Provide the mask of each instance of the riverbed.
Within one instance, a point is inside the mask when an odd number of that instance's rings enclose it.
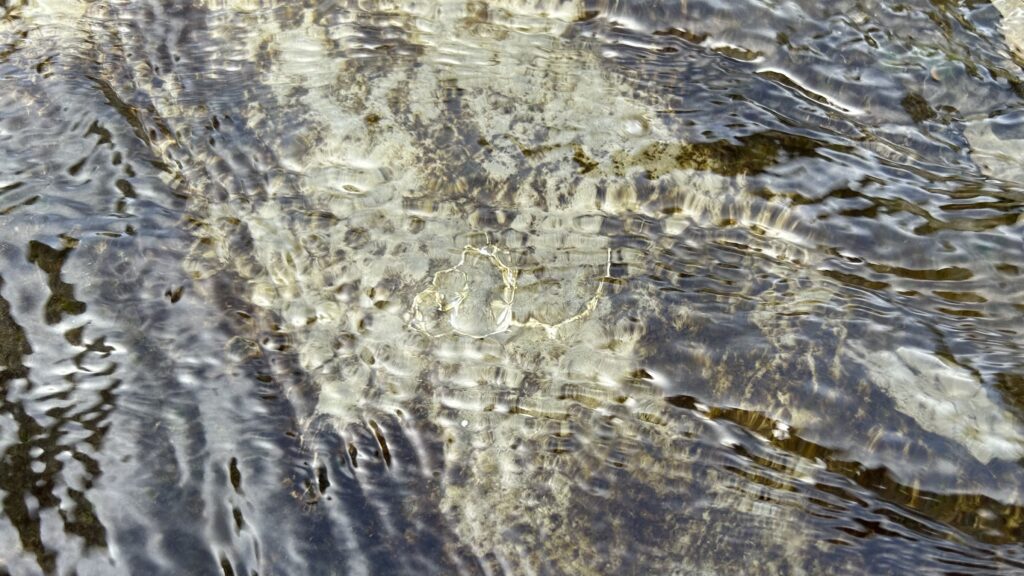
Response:
[[[367,2],[44,1],[3,3],[0,15],[0,574],[994,574],[1024,570],[1024,3],[996,2],[538,0]]]

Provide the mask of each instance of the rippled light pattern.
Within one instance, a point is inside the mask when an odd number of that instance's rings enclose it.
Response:
[[[985,574],[1024,571],[1024,169],[1024,6],[1019,2],[769,2],[542,0],[375,2],[14,0],[0,8],[0,574]]]

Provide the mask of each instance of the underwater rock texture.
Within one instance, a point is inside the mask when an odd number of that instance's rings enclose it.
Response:
[[[130,168],[98,145],[113,137],[98,123],[74,154],[98,149],[113,177],[82,162],[51,170],[99,182],[118,235],[82,243],[56,235],[2,252],[52,293],[32,322],[14,297],[6,269],[0,302],[3,370],[19,383],[37,335],[88,308],[116,346],[67,342],[133,365],[127,398],[148,401],[116,425],[153,443],[111,453],[158,472],[127,492],[139,508],[99,507],[119,559],[139,548],[124,533],[150,515],[183,528],[149,546],[193,547],[206,529],[234,556],[202,553],[168,571],[235,565],[346,573],[718,574],[887,573],[945,569],[963,559],[1009,566],[1021,533],[1021,424],[1012,393],[1021,297],[1019,200],[996,180],[1020,180],[1006,144],[982,144],[972,130],[1013,131],[1013,85],[997,73],[983,79],[915,46],[947,39],[961,60],[990,16],[927,9],[877,10],[859,3],[791,3],[776,13],[757,1],[721,12],[712,3],[424,2],[243,3],[35,3],[23,15],[36,21],[40,76],[49,53],[76,42],[89,47],[82,57],[58,61],[57,71],[81,76],[141,168]],[[68,105],[73,126],[80,100],[41,97],[34,77],[8,100],[25,99],[44,111]],[[141,241],[119,223],[159,197]],[[830,68],[837,47],[855,46],[839,75]],[[66,273],[97,280],[74,291]],[[141,572],[149,559],[141,553],[123,564]],[[40,543],[40,566],[57,566]],[[122,298],[96,306],[105,289]]]

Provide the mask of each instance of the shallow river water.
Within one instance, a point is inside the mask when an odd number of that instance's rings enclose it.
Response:
[[[0,19],[0,574],[676,574],[980,574],[1024,572],[1024,2],[1019,1],[575,0],[261,2],[4,0]]]

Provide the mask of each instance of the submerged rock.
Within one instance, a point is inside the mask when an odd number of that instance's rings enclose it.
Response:
[[[816,543],[808,524],[778,496],[826,473],[809,461],[789,460],[778,483],[737,478],[720,459],[749,441],[699,408],[679,411],[664,398],[685,391],[721,406],[735,406],[828,440],[830,427],[848,426],[853,453],[865,456],[874,437],[897,434],[911,444],[936,433],[983,463],[1020,456],[1020,426],[973,379],[937,368],[940,362],[920,347],[868,354],[849,311],[801,325],[799,314],[823,314],[844,296],[817,268],[816,234],[786,203],[760,198],[748,190],[748,179],[787,161],[845,149],[808,138],[760,132],[734,140],[686,141],[660,107],[670,95],[644,89],[604,63],[601,43],[565,34],[577,13],[546,13],[515,6],[440,4],[403,9],[304,14],[293,26],[267,19],[249,49],[274,54],[258,75],[270,94],[244,103],[239,116],[273,148],[277,163],[262,200],[196,203],[200,241],[191,264],[197,274],[225,267],[249,279],[257,302],[286,323],[301,364],[320,389],[316,413],[329,416],[340,430],[396,412],[428,420],[444,447],[436,491],[410,512],[436,506],[462,544],[500,571],[545,573],[715,571],[746,566],[760,573],[815,573]],[[707,280],[708,310],[693,307],[699,300],[661,295],[688,275]],[[913,478],[915,465],[894,458],[895,449],[877,453],[883,464]],[[252,240],[242,261],[229,246],[239,230]],[[687,271],[670,262],[673,257],[721,269]],[[962,410],[943,410],[942,395],[962,395]],[[858,409],[853,384],[874,394]],[[855,561],[834,548],[824,563]],[[765,285],[793,283],[770,300]],[[720,313],[734,315],[728,325],[715,325]],[[678,275],[670,282],[653,281],[660,274]],[[773,496],[758,501],[767,484]]]
[[[344,470],[338,502],[366,490],[365,509],[398,501],[380,523],[396,549],[438,527],[448,558],[472,557],[477,573],[856,573],[875,568],[864,547],[843,537],[874,526],[892,548],[933,529],[908,528],[877,510],[894,502],[935,519],[954,509],[963,529],[997,540],[1017,531],[1022,427],[980,376],[941,357],[930,329],[908,318],[905,333],[891,329],[865,301],[898,309],[909,290],[889,290],[888,275],[921,282],[971,279],[869,262],[853,253],[867,243],[829,213],[877,215],[868,178],[820,191],[813,161],[838,157],[854,165],[885,164],[842,135],[845,119],[812,135],[746,103],[697,131],[678,110],[686,86],[654,63],[616,64],[621,54],[640,47],[645,59],[686,51],[669,73],[694,68],[712,102],[748,102],[736,82],[736,60],[676,31],[652,47],[613,17],[602,23],[576,2],[528,3],[435,2],[335,8],[284,6],[264,10],[244,1],[230,10],[192,13],[216,57],[175,47],[175,35],[155,49],[145,30],[111,30],[123,52],[96,63],[113,92],[149,94],[124,112],[159,159],[166,179],[188,203],[187,225],[196,239],[185,267],[198,280],[228,276],[246,289],[237,296],[256,307],[253,332],[230,342],[233,356],[257,356],[270,346],[293,355],[302,381],[314,387],[313,407],[298,412],[308,450]],[[131,6],[93,8],[107,18],[132,22]],[[749,94],[781,89],[751,73]],[[912,202],[884,198],[887,209],[920,213]],[[802,207],[820,193],[825,207],[814,219]],[[359,519],[342,516],[343,535],[360,534]],[[331,479],[317,475],[315,494],[330,493]],[[334,435],[338,443],[318,453],[317,437]],[[344,503],[303,502],[348,513]],[[134,49],[166,68],[136,59]],[[798,191],[770,189],[780,181]]]
[[[1015,460],[1024,456],[1024,438],[1015,419],[968,370],[943,360],[932,353],[916,348],[900,347],[895,350],[882,350],[869,352],[856,345],[851,345],[852,356],[867,367],[872,383],[882,388],[894,401],[898,410],[912,417],[924,429],[951,439],[961,444],[983,464],[995,459]]]

